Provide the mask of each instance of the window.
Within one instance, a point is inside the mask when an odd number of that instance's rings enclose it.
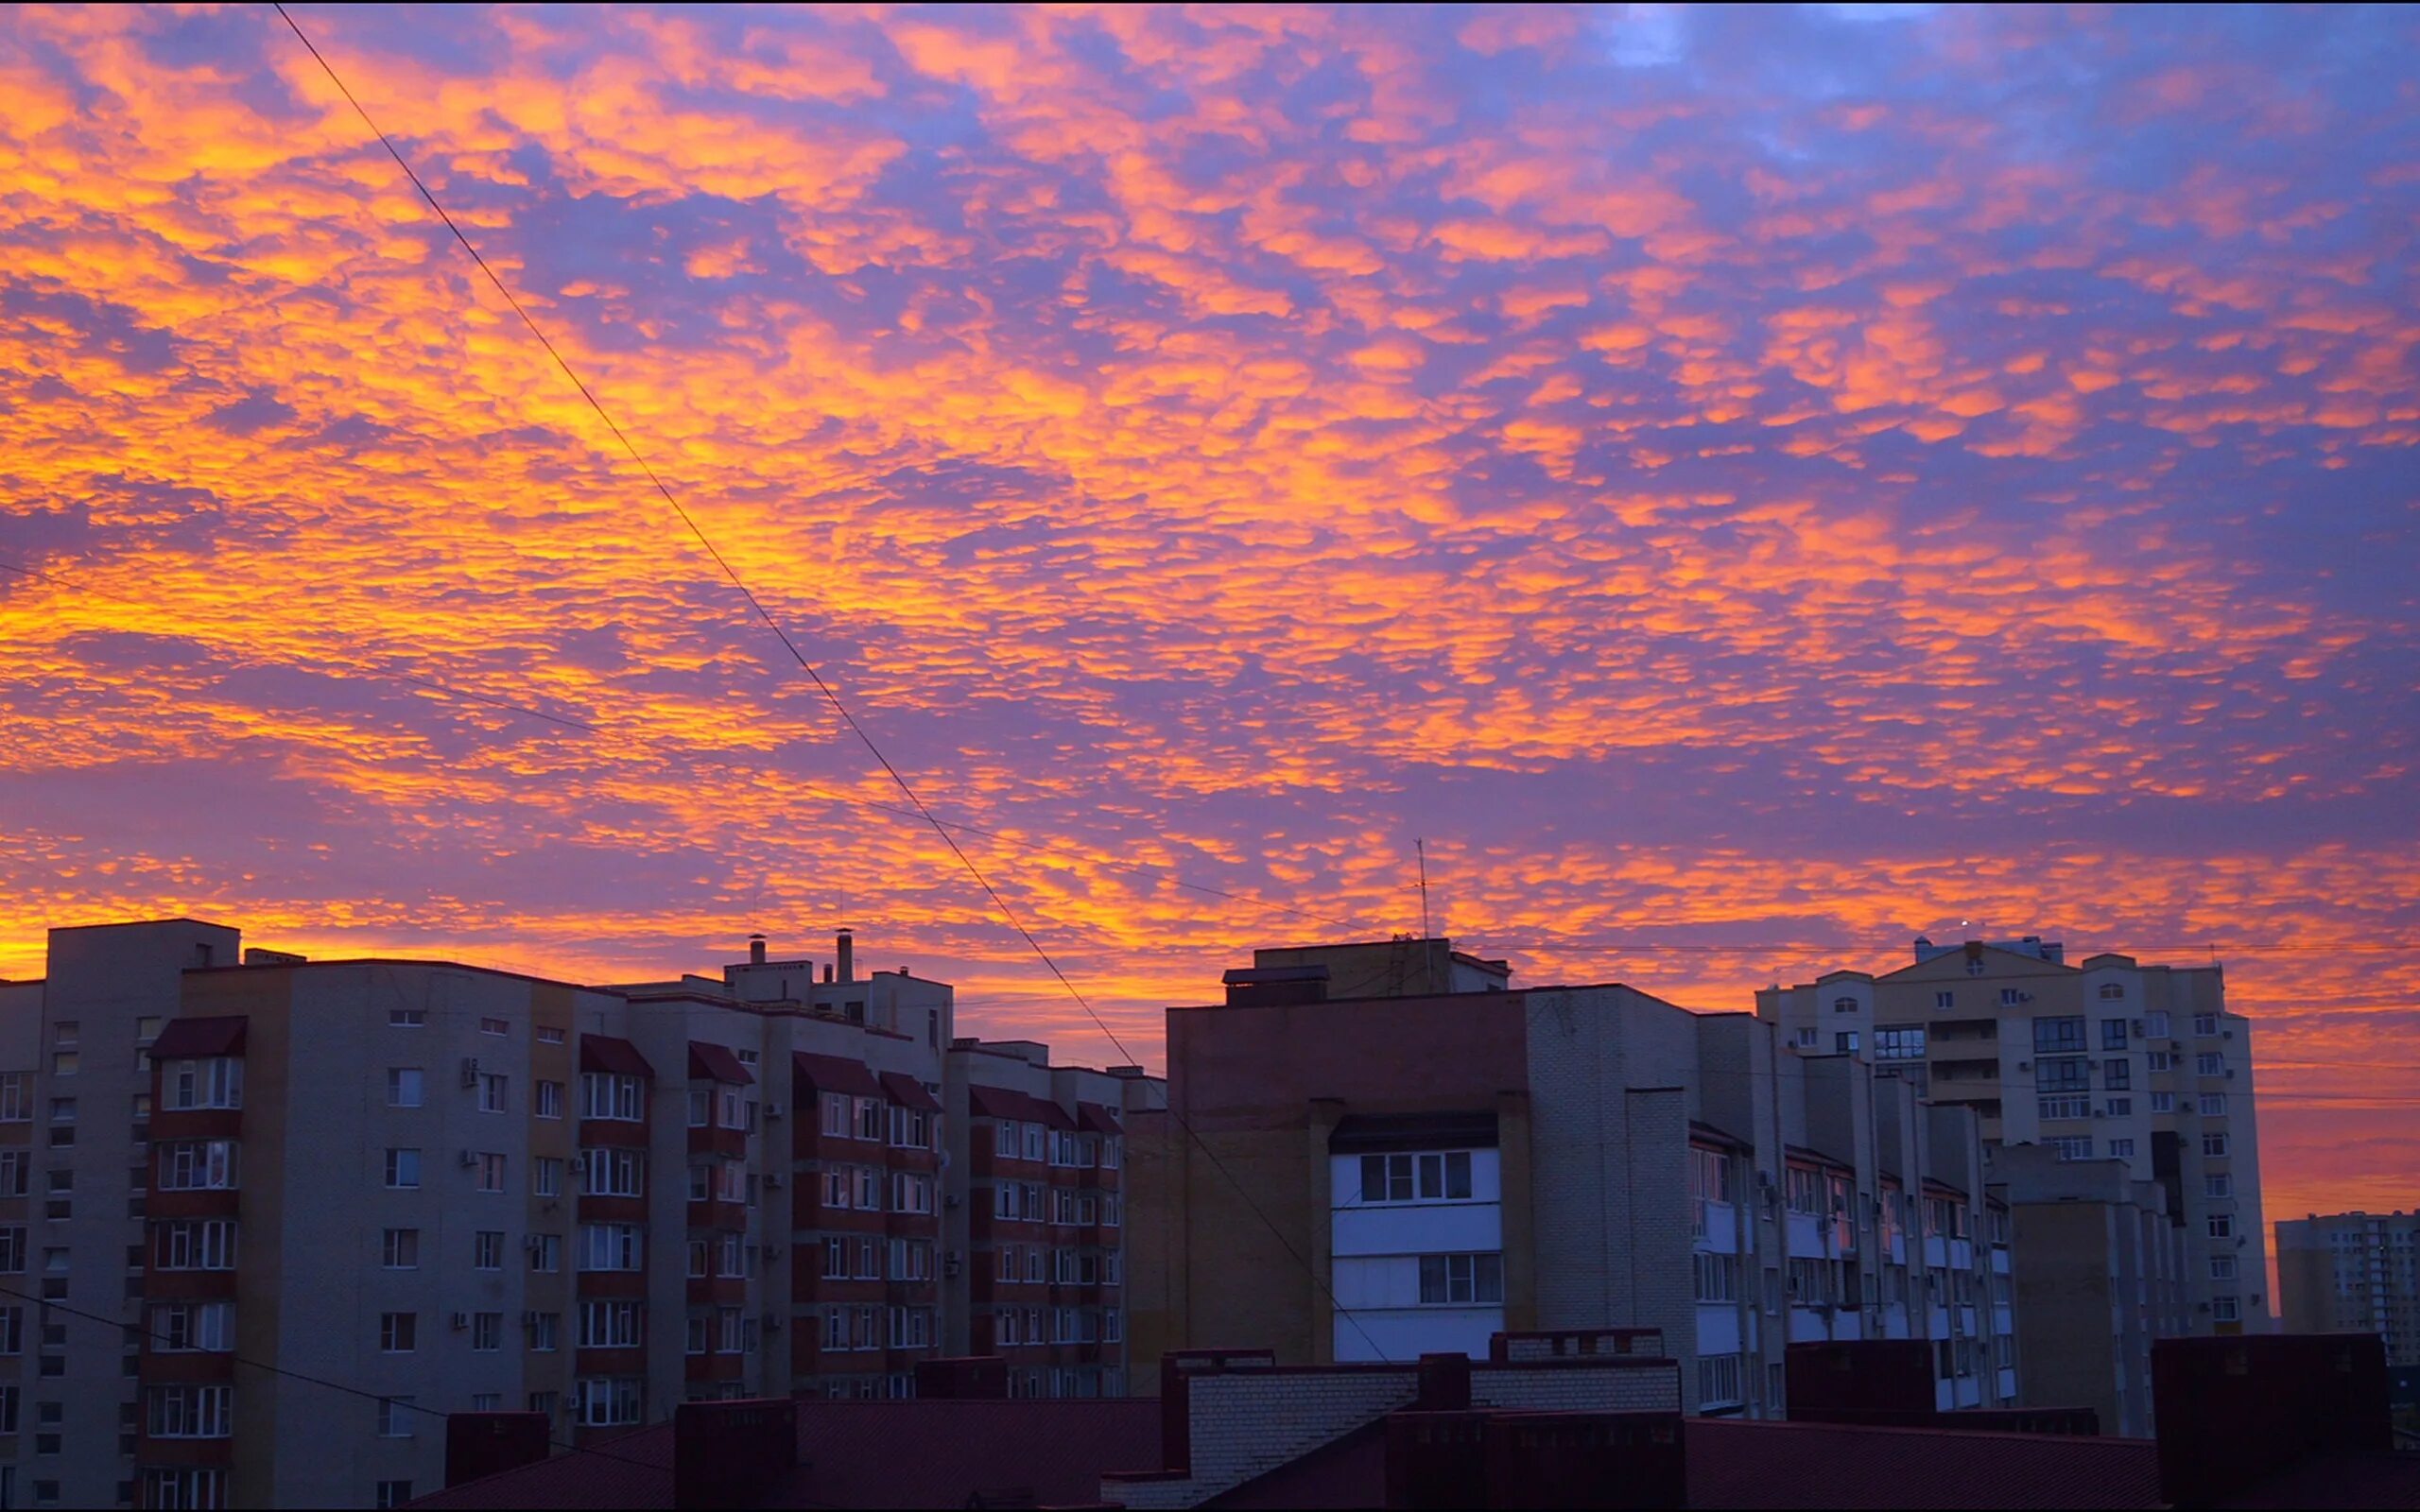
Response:
[[[232,1435],[233,1386],[225,1384],[183,1383],[150,1387],[147,1394],[148,1435],[163,1438],[220,1438]]]
[[[2135,1155],[2135,1143],[2132,1138],[2111,1139],[2108,1143],[2108,1153],[2112,1158],[2131,1160]]]
[[[2216,1239],[2230,1238],[2234,1236],[2234,1217],[2227,1213],[2212,1213],[2207,1216],[2206,1228],[2208,1237]]]
[[[2128,1048],[2128,1022],[2122,1019],[2101,1020],[2102,1041],[2101,1048],[2106,1051],[2121,1051]]]
[[[591,1271],[624,1271],[641,1269],[643,1263],[642,1231],[639,1226],[631,1224],[592,1224],[583,1226],[581,1231],[581,1269]]]
[[[2226,1094],[2220,1092],[2205,1092],[2199,1095],[2199,1109],[2202,1115],[2207,1117],[2224,1116],[2227,1110]]]
[[[2001,1006],[2018,1006],[2025,999],[2016,988],[2003,988],[1999,993],[1999,1003]]]
[[[77,1120],[78,1108],[75,1098],[55,1098],[51,1100],[49,1121],[55,1125],[73,1125]]]
[[[1495,1304],[1503,1301],[1501,1253],[1426,1255],[1419,1258],[1420,1300],[1423,1305],[1454,1305]]]
[[[2235,1322],[2240,1320],[2240,1308],[2239,1297],[2233,1296],[2221,1296],[2212,1298],[2213,1319],[2220,1322]]]
[[[2106,1090],[2114,1091],[2128,1090],[2131,1084],[2131,1061],[2124,1057],[2113,1057],[2103,1063],[2103,1085]]]
[[[562,1083],[551,1081],[538,1081],[535,1091],[535,1116],[542,1119],[559,1119],[562,1117]]]
[[[72,1051],[59,1051],[52,1054],[52,1074],[56,1076],[65,1076],[77,1074],[79,1068],[79,1053]]]
[[[417,1345],[417,1314],[408,1312],[381,1313],[379,1329],[380,1351],[387,1353],[414,1352]]]
[[[60,1020],[55,1023],[54,1043],[57,1048],[73,1049],[79,1044],[79,1022]]]
[[[2064,1161],[2088,1160],[2092,1158],[2093,1141],[2089,1136],[2065,1136],[2052,1138],[2045,1143],[2056,1152],[2059,1160]]]
[[[552,1391],[531,1392],[527,1397],[527,1407],[528,1411],[551,1417],[558,1411],[559,1394]]]
[[[150,1309],[151,1348],[160,1352],[227,1352],[233,1348],[233,1304],[230,1301],[164,1304]]]
[[[499,1312],[480,1312],[473,1314],[471,1346],[474,1351],[494,1351],[501,1349],[503,1314]]]
[[[157,1267],[164,1270],[231,1270],[235,1264],[237,1231],[234,1220],[225,1219],[164,1221],[155,1227],[154,1253]]]
[[[1965,966],[1966,973],[1971,976],[1979,976],[1983,974],[1987,969],[1985,962],[1979,955],[1967,959]]]
[[[2198,1038],[2208,1038],[2215,1037],[2220,1033],[2217,1014],[2203,1013],[2194,1015],[2192,1024],[2192,1034]]]
[[[509,1032],[509,1022],[502,1018],[482,1017],[479,1022],[479,1031],[483,1034],[494,1036],[506,1036]]]
[[[1724,1303],[1737,1301],[1737,1259],[1730,1255],[1698,1253],[1692,1255],[1696,1300],[1702,1303]]]
[[[382,1237],[382,1264],[389,1269],[415,1269],[419,1263],[419,1231],[415,1228],[385,1228]]]
[[[2221,1053],[2204,1052],[2196,1055],[2196,1074],[2204,1076],[2223,1076],[2226,1071],[2224,1056]]]
[[[2105,1116],[2113,1118],[2122,1118],[2131,1117],[2131,1097],[2113,1097],[2108,1099],[2103,1109]]]
[[[1735,1404],[1741,1401],[1741,1361],[1738,1355],[1702,1356],[1698,1362],[1699,1402],[1701,1407],[1711,1405]]]
[[[1858,1036],[1856,1030],[1835,1033],[1835,1053],[1855,1053],[1858,1047]]]
[[[1945,989],[1935,992],[1935,1009],[1949,1009],[1954,1006],[1955,995],[1953,990]]]
[[[416,1148],[390,1148],[385,1151],[385,1185],[390,1189],[413,1190],[420,1186],[421,1151]]]
[[[2209,1267],[2210,1280],[2231,1280],[2238,1278],[2238,1262],[2235,1256],[2215,1256],[2210,1259]]]
[[[1926,1054],[1927,1033],[1924,1025],[1878,1025],[1874,1033],[1873,1058],[1876,1060],[1923,1059]]]
[[[887,1124],[884,1103],[880,1099],[866,1097],[856,1098],[856,1137],[863,1141],[879,1143],[884,1140]]]
[[[2232,1196],[2231,1174],[2223,1172],[2211,1172],[2204,1175],[2204,1194],[2207,1198],[2228,1198]]]
[[[1841,996],[1833,1000],[1833,1010],[1837,1013],[1853,1013],[1858,1010],[1859,1004],[1854,996]]]
[[[377,1480],[374,1489],[374,1506],[379,1509],[401,1508],[413,1499],[411,1480]]]
[[[413,1397],[380,1398],[377,1404],[377,1435],[383,1437],[413,1437]]]
[[[2108,983],[2100,986],[2098,989],[2098,997],[2103,1001],[2122,1001],[2126,995],[2125,988],[2121,984]]]
[[[2079,1054],[2086,1051],[2084,1019],[2080,1016],[2038,1018],[2033,1020],[2034,1048],[2037,1055],[2068,1053]]]
[[[2038,1061],[2036,1068],[2036,1089],[2043,1093],[2084,1091],[2089,1088],[2090,1061],[2080,1057],[2064,1057]]]
[[[503,1193],[506,1189],[506,1156],[501,1153],[479,1153],[477,1157],[477,1190],[482,1193]]]
[[[2149,1010],[2144,1017],[2146,1037],[2155,1039],[2169,1039],[2171,1035],[2170,1016],[2167,1010]]]
[[[474,1268],[483,1270],[501,1270],[503,1263],[505,1235],[503,1231],[490,1230],[475,1231]]]
[[[543,1197],[555,1197],[561,1194],[564,1162],[562,1158],[541,1157],[533,1160],[533,1194]]]
[[[843,1094],[825,1092],[820,1098],[821,1119],[820,1129],[823,1136],[846,1140],[851,1134],[851,1100]],[[995,1127],[995,1155],[1013,1157],[1017,1151],[1014,1121],[1001,1121]]]
[[[28,1250],[26,1229],[22,1227],[0,1228],[0,1273],[21,1273],[25,1271]]]
[[[167,1097],[166,1106],[173,1109],[212,1108],[234,1108],[242,1107],[242,1060],[225,1057],[203,1059],[175,1061],[163,1069],[162,1084]]]
[[[2152,1113],[2172,1113],[2174,1109],[2174,1097],[2171,1091],[2154,1091],[2150,1093],[2150,1108]]]
[[[1691,1196],[1696,1203],[1730,1203],[1736,1200],[1733,1180],[1734,1168],[1731,1160],[1720,1151],[1692,1146],[1690,1153]],[[1704,1219],[1701,1212],[1699,1222],[1702,1227]]]
[[[561,1234],[531,1234],[527,1241],[527,1247],[530,1257],[530,1270],[534,1273],[555,1273],[561,1269]]]
[[[593,1379],[578,1382],[575,1400],[579,1421],[586,1426],[596,1427],[635,1424],[642,1421],[644,1382],[637,1378]]]
[[[559,1349],[561,1315],[550,1312],[530,1314],[527,1347],[532,1352],[553,1352]]]
[[[546,1044],[562,1044],[565,1040],[565,1032],[563,1028],[544,1025],[540,1025],[535,1028],[535,1038],[537,1042]]]
[[[1820,1040],[1820,1030],[1814,1027],[1808,1026],[1797,1029],[1794,1033],[1793,1042],[1797,1048],[1811,1049],[1817,1046]]]
[[[1795,1212],[1821,1214],[1824,1212],[1823,1184],[1819,1174],[1812,1170],[1792,1166],[1786,1170],[1786,1195],[1789,1210]]]
[[[687,1095],[687,1125],[693,1128],[708,1126],[711,1121],[713,1091],[710,1087],[700,1086],[689,1088]]]
[[[584,1167],[583,1190],[587,1195],[638,1197],[644,1195],[645,1159],[642,1152],[630,1149],[597,1146],[581,1151]]]
[[[212,1140],[171,1143],[158,1147],[158,1182],[161,1190],[231,1190],[237,1186],[237,1144],[232,1140]]]
[[[478,1111],[485,1113],[503,1113],[508,1111],[509,1091],[509,1078],[505,1074],[481,1073],[479,1076],[478,1094]]]
[[[23,1354],[25,1309],[21,1306],[12,1305],[0,1309],[0,1356],[14,1356]]]
[[[586,1073],[581,1076],[583,1117],[588,1119],[639,1122],[645,1119],[645,1096],[643,1083],[640,1077],[599,1073]]]
[[[2087,1118],[2092,1114],[2089,1095],[2059,1095],[2037,1098],[2037,1117],[2043,1120],[2072,1119]]]
[[[2215,1158],[2225,1158],[2229,1152],[2228,1135],[2224,1133],[2206,1133],[2202,1136],[2202,1147],[2204,1157]]]
[[[387,1070],[388,1104],[390,1108],[420,1108],[424,1102],[424,1073],[420,1067],[393,1067]]]

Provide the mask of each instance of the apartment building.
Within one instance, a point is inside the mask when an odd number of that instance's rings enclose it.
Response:
[[[2154,1340],[2188,1334],[2194,1297],[2183,1228],[2172,1221],[2162,1185],[2134,1178],[2125,1160],[2106,1156],[2074,1160],[2047,1146],[2019,1145],[2001,1148],[1991,1161],[1992,1177],[2012,1216],[2019,1339],[2029,1394],[2034,1403],[2095,1409],[2102,1433],[2138,1438],[2153,1436],[2155,1397],[2149,1363]]]
[[[962,1039],[952,1043],[944,1072],[955,1184],[944,1225],[950,1252],[947,1349],[952,1356],[996,1356],[1005,1360],[1011,1397],[1119,1397],[1127,1394],[1124,1157],[1127,1121],[1137,1112],[1165,1108],[1164,1084],[1131,1065],[1100,1070],[1051,1065],[1046,1044]]]
[[[2349,1332],[2376,1333],[2384,1341],[2389,1367],[2420,1366],[2420,1214],[2397,1211],[2384,1215],[2359,1211],[2280,1222],[2276,1227],[2282,1318],[2287,1331],[2305,1333]]]
[[[2188,1332],[2223,1334],[2268,1330],[2271,1321],[2261,1207],[2252,1027],[2225,1006],[2221,968],[2144,965],[2123,954],[2102,954],[2070,966],[2060,944],[2031,936],[2016,940],[1941,945],[1918,938],[1911,965],[1879,976],[1850,971],[1829,972],[1810,984],[1759,990],[1756,1012],[1803,1053],[1852,1053],[1908,1082],[1935,1104],[1970,1106],[1979,1116],[1987,1148],[2038,1144],[2066,1159],[2120,1160],[2133,1181],[2158,1182],[2187,1255]]]
[[[1783,1350],[1793,1340],[1874,1337],[1931,1341],[1942,1407],[2013,1403],[2018,1383],[2004,1209],[1990,1203],[1973,1111],[1925,1106],[1909,1086],[1847,1055],[1805,1057],[1782,1047],[1776,1027],[1746,1014],[1697,1015],[1619,985],[1512,989],[1508,970],[1433,942],[1389,941],[1256,953],[1254,967],[1228,972],[1225,1004],[1168,1010],[1168,1113],[1137,1115],[1129,1139],[1132,1320],[1138,1387],[1168,1350],[1266,1348],[1283,1364],[1403,1361],[1432,1351],[1480,1355],[1494,1333],[1656,1329],[1681,1365],[1685,1406],[1696,1413],[1776,1418],[1785,1413]],[[1335,979],[1394,989],[1385,996],[1332,997]],[[1461,962],[1468,990],[1430,992]]]
[[[857,976],[845,935],[829,963],[768,960],[761,939],[721,975],[599,988],[436,961],[317,960],[242,947],[233,928],[175,920],[54,931],[43,981],[0,985],[0,1505],[392,1505],[442,1483],[442,1414],[512,1409],[548,1413],[561,1444],[615,1436],[688,1400],[777,1395],[904,1397],[952,1325],[945,1213],[964,1205],[966,1160],[954,1154],[942,1104],[954,1024],[951,988],[896,970]],[[1117,1229],[1087,1235],[1097,1276]],[[1089,1074],[1138,1099],[1148,1079]],[[1037,1390],[1081,1390],[1045,1366]],[[1088,1365],[1122,1371],[1096,1337]]]

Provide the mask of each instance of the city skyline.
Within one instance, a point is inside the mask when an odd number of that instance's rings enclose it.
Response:
[[[2040,936],[2167,964],[2225,963],[2229,1003],[2258,1028],[2269,1213],[2410,1207],[2414,894],[2411,246],[2420,179],[2409,12],[1699,11],[389,12],[295,7],[300,21],[722,550],[966,846],[1130,1049],[1157,1066],[1162,1005],[1207,1001],[1240,946],[1423,931],[1513,960],[1519,985],[1617,981],[1700,1011],[1751,1012],[1756,988],[1905,965],[1910,939]],[[46,926],[186,913],[312,955],[425,954],[610,982],[736,959],[751,930],[801,955],[856,923],[866,965],[955,982],[968,1033],[1028,1032],[1098,1065],[1113,1049],[898,800],[275,16],[22,9],[0,18],[0,637],[20,675],[0,692],[0,978],[39,974]]]

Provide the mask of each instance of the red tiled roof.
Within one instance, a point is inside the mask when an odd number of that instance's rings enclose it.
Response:
[[[688,1043],[689,1074],[693,1079],[701,1078],[728,1085],[753,1085],[754,1077],[729,1048],[709,1042],[693,1040]]]
[[[1078,1127],[1085,1131],[1114,1136],[1122,1134],[1122,1128],[1115,1112],[1102,1105],[1080,1101],[1077,1109]]]
[[[884,1095],[882,1087],[863,1063],[844,1057],[794,1051],[793,1061],[797,1073],[818,1091],[878,1098]]]
[[[1048,1127],[1073,1131],[1077,1125],[1067,1112],[1054,1102],[1011,1089],[972,1085],[969,1089],[971,1108],[975,1116],[1001,1118],[1043,1124]]]
[[[202,1058],[242,1055],[246,1047],[249,1019],[244,1016],[173,1018],[163,1028],[147,1052],[154,1060]]]
[[[1160,1462],[1160,1407],[1152,1399],[854,1401],[805,1400],[797,1404],[799,1466],[789,1484],[767,1497],[764,1505],[897,1508],[965,1506],[981,1498],[1025,1497],[1025,1505],[1093,1504],[1102,1470],[1158,1469]],[[573,1452],[441,1491],[411,1503],[431,1508],[649,1509],[673,1507],[672,1428],[660,1424],[614,1440],[595,1453]]]
[[[1691,1418],[1685,1425],[1689,1502],[1692,1506],[1749,1508],[2149,1508],[2160,1505],[2155,1446],[2152,1441],[1903,1428],[1876,1428]],[[1219,1508],[1374,1508],[1385,1505],[1386,1444],[1383,1422],[1357,1430],[1203,1504]]]
[[[879,1082],[891,1101],[905,1108],[937,1113],[942,1110],[940,1103],[916,1078],[901,1073],[885,1072],[879,1074]]]
[[[653,1069],[634,1044],[628,1040],[598,1035],[583,1035],[580,1040],[580,1067],[582,1071],[653,1078]]]

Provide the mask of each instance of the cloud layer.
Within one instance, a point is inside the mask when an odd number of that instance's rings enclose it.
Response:
[[[1139,1055],[1156,1056],[1160,1005],[1201,1000],[1251,944],[1417,928],[1412,840],[1426,836],[1442,926],[1536,981],[1623,979],[1703,1009],[1840,964],[1887,970],[1912,934],[1967,919],[2163,959],[2224,959],[2234,1003],[2259,1019],[2271,1211],[2404,1203],[2420,1154],[2413,953],[2316,948],[2420,938],[2414,746],[2420,36],[2409,12],[1107,9],[1032,10],[299,10],[297,15],[674,490]],[[928,835],[877,807],[897,798],[269,11],[17,9],[0,26],[0,558],[48,576],[0,576],[0,974],[38,971],[43,925],[177,910],[227,919],[281,946],[421,951],[593,978],[659,975],[856,923],[873,963],[957,979],[974,1029],[1052,1037],[1071,1059],[1115,1057]]]

